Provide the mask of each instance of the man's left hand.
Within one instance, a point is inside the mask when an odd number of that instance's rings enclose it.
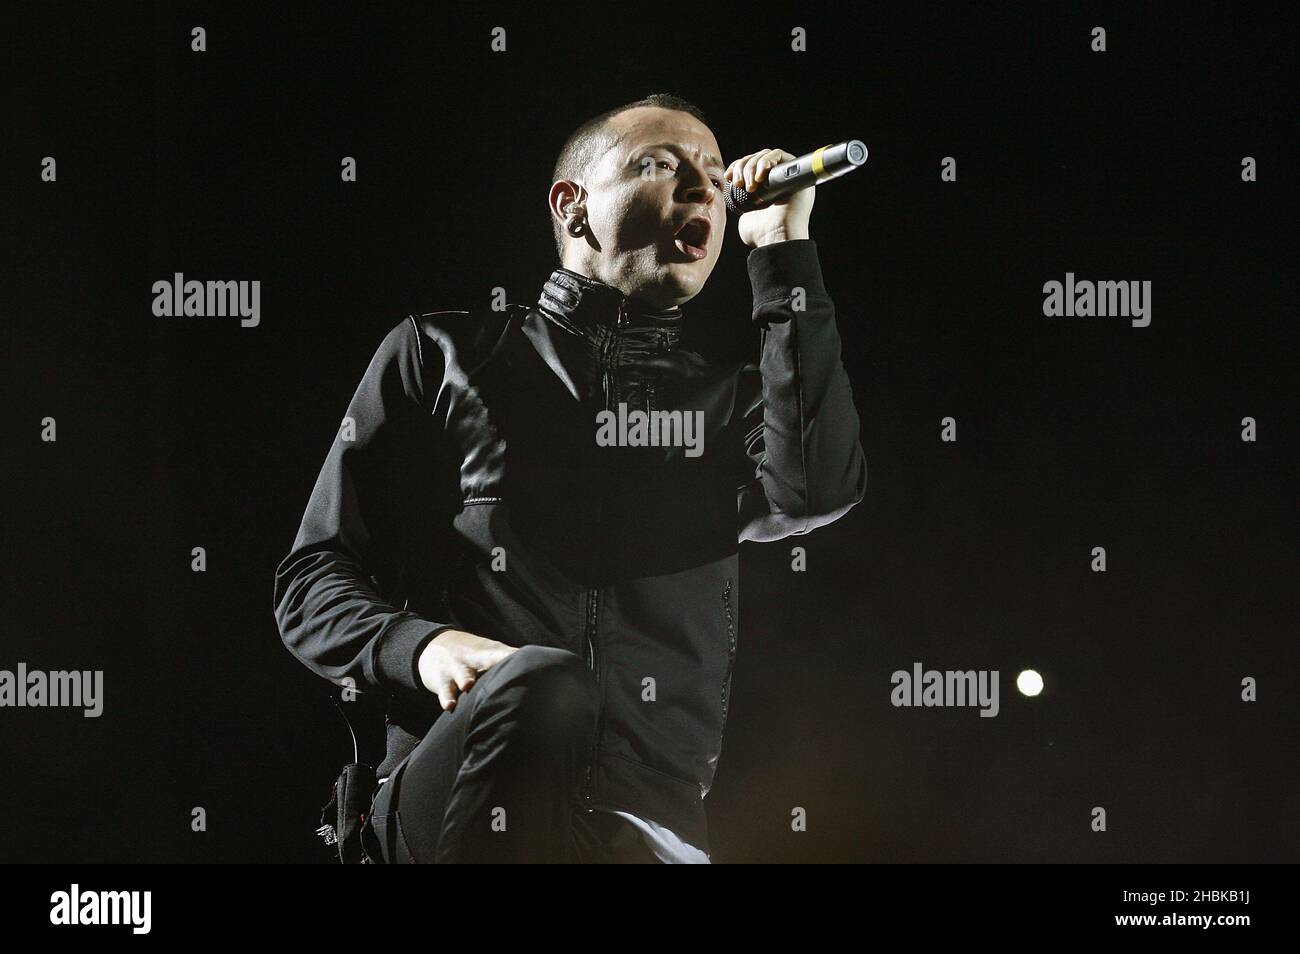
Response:
[[[809,187],[788,194],[741,215],[738,221],[739,236],[746,245],[755,248],[781,241],[809,238],[809,220],[815,196],[815,187]],[[773,148],[757,151],[731,163],[723,176],[726,181],[733,182],[751,192],[756,184],[766,181],[771,169],[778,164],[798,158],[786,150]]]

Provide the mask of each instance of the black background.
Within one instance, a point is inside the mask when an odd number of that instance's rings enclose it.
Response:
[[[315,861],[326,857],[310,832],[350,743],[325,683],[280,644],[270,589],[349,398],[381,337],[405,314],[485,303],[495,286],[530,302],[555,263],[545,199],[556,150],[582,119],[652,92],[673,91],[704,108],[728,161],[767,146],[801,152],[853,136],[871,149],[862,171],[819,189],[812,222],[857,398],[869,471],[866,500],[838,523],[800,540],[742,547],[741,643],[726,743],[709,805],[716,861],[1297,861],[1295,352],[1294,205],[1292,34],[1265,8],[1228,5],[1065,10],[1055,4],[844,10],[627,4],[600,14],[495,7],[280,7],[197,4],[46,7],[37,20],[15,21],[2,196],[13,249],[6,256],[6,528],[10,565],[0,669],[104,669],[106,710],[0,709],[4,861]],[[1001,714],[890,706],[890,673],[912,666],[1001,670]],[[191,278],[261,280],[262,321],[153,317],[151,284],[178,271]],[[1153,320],[1043,318],[1042,284],[1070,272],[1087,279],[1151,280]],[[687,313],[725,336],[751,336],[744,248],[730,225],[721,263]],[[1027,701],[1012,686],[1025,666],[1045,675],[1045,694]],[[789,52],[791,26],[807,28],[809,53]],[[357,157],[359,182],[339,182],[341,157]],[[792,545],[807,547],[809,572],[789,571]],[[1108,573],[1089,571],[1091,547],[1107,547]],[[1259,680],[1259,702],[1239,701],[1243,676]],[[509,52],[490,52],[490,29],[505,26]],[[941,157],[957,157],[958,181],[940,182]],[[945,415],[958,419],[958,443],[938,440]],[[207,548],[208,572],[190,572],[191,547]],[[58,419],[58,443],[39,441],[44,416]],[[1240,441],[1242,417],[1258,419],[1258,443]],[[58,183],[39,181],[45,155],[58,159]],[[207,53],[189,51],[194,25],[207,28]],[[1092,807],[1107,808],[1108,832],[1090,831]],[[1258,160],[1259,182],[1240,181],[1245,155]],[[208,831],[190,831],[192,807],[207,809]],[[789,830],[794,806],[808,810],[808,831]],[[1107,53],[1089,50],[1096,25],[1107,28]]]

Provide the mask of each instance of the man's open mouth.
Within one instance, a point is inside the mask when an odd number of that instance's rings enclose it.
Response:
[[[707,255],[707,246],[711,230],[711,224],[706,218],[696,216],[686,221],[674,234],[675,243],[678,249],[688,256],[695,260],[703,260]]]

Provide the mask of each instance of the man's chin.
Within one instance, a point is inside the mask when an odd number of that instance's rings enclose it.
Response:
[[[665,263],[661,270],[663,291],[679,296],[692,297],[699,293],[712,271],[704,262],[674,262]]]

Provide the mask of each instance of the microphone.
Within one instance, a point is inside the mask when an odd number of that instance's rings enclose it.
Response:
[[[728,183],[725,195],[725,205],[731,213],[746,213],[759,204],[845,174],[861,166],[867,160],[868,150],[862,141],[854,139],[822,147],[799,158],[782,163],[770,169],[766,180],[757,184],[753,193],[734,183]]]

